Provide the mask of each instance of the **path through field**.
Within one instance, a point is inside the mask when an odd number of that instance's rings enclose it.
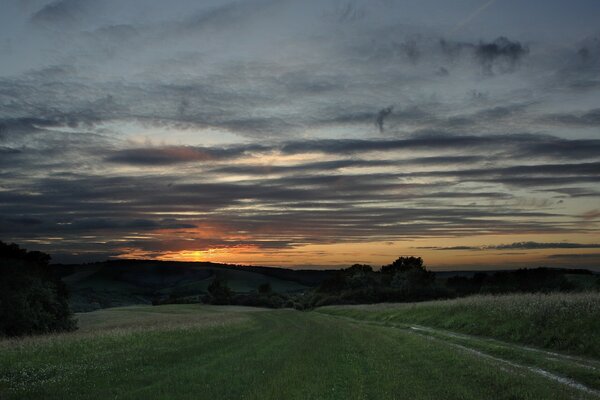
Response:
[[[268,399],[594,399],[598,399],[598,361],[548,354],[501,343],[419,327],[381,325],[318,313],[287,310],[269,311],[236,308],[183,305],[184,306],[134,307],[106,310],[80,315],[81,332],[50,337],[0,342],[0,398],[7,399]]]
[[[338,316],[340,318],[351,322],[391,327],[420,335],[426,338],[444,343],[449,346],[474,354],[481,358],[497,363],[500,367],[507,366],[517,370],[526,370],[560,383],[600,397],[600,361],[589,358],[574,356],[501,341],[494,339],[469,335],[412,324],[401,324],[385,323]]]

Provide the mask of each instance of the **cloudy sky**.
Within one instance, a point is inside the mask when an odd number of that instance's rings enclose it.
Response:
[[[51,253],[57,262],[95,261],[113,257],[199,260],[299,267],[341,266],[357,262],[382,265],[401,255],[421,255],[432,269],[511,267],[549,265],[596,267],[600,261],[600,4],[597,0],[369,0],[253,0],[237,1],[215,0],[1,0],[0,21],[0,239]]]

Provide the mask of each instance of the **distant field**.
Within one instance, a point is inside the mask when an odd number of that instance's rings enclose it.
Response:
[[[270,271],[280,273],[281,278],[263,273],[265,269],[240,267],[236,268],[213,265],[169,265],[149,261],[142,263],[113,262],[109,264],[101,263],[74,267],[75,272],[65,274],[62,278],[71,293],[71,308],[78,312],[89,311],[101,308],[124,306],[138,304],[150,304],[152,299],[171,296],[182,297],[204,295],[210,283],[217,277],[226,281],[228,286],[235,292],[242,293],[256,291],[259,285],[268,283],[274,291],[281,293],[299,292],[308,289],[308,286],[293,280],[295,271]]]
[[[448,337],[441,331],[381,325],[376,318],[368,322],[316,312],[196,305],[169,305],[165,306],[141,306],[107,309],[79,315],[81,329],[74,333],[0,341],[0,399],[11,399],[345,399],[594,399],[600,397],[598,376],[599,362],[592,359],[571,358],[555,353],[550,361],[545,355],[500,342],[481,341],[458,335]],[[392,310],[381,306],[368,311],[364,309],[328,308],[321,311],[339,313],[349,310],[378,314]]]

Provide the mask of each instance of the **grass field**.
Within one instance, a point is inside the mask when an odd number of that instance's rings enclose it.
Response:
[[[338,399],[599,399],[598,372],[600,365],[597,361],[555,355],[550,362],[540,352],[527,352],[508,344],[455,335],[447,336],[447,332],[382,325],[376,321],[366,322],[322,313],[287,310],[270,311],[252,308],[188,305],[116,307],[79,315],[80,330],[74,333],[0,341],[0,399]]]
[[[390,323],[417,324],[475,335],[491,337],[508,341],[568,352],[579,355],[600,358],[600,292],[595,292],[584,293],[524,294],[475,296],[446,301],[436,301],[416,303],[364,305],[320,308],[320,312],[363,320]]]

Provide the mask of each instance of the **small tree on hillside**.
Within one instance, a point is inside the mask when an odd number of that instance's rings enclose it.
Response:
[[[264,283],[263,283],[258,286],[258,293],[261,294],[269,294],[273,291],[272,290],[270,283],[266,282]]]
[[[228,304],[231,298],[231,291],[227,284],[225,280],[217,276],[211,283],[208,287],[208,292],[210,295],[212,304]]]

